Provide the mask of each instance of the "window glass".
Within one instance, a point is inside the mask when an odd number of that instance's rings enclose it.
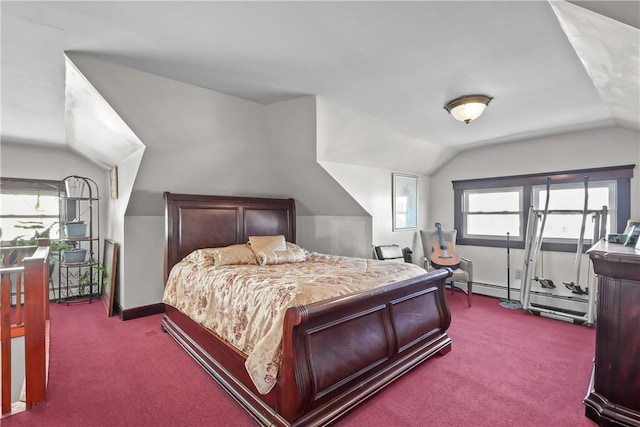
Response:
[[[37,232],[39,237],[48,237],[55,239],[59,237],[58,216],[59,206],[57,192],[55,195],[45,191],[27,189],[23,190],[13,188],[9,190],[3,189],[0,193],[0,225],[2,232],[1,240],[5,245],[18,238],[25,240],[34,238]]]
[[[469,214],[467,217],[467,231],[469,235],[498,236],[506,236],[507,231],[509,233],[511,238],[519,238],[520,222],[520,214],[479,215]]]
[[[479,237],[494,238],[506,236],[507,231],[513,238],[519,239],[522,219],[521,207],[522,203],[522,190],[518,188],[506,188],[502,189],[465,190],[465,237]]]
[[[552,185],[550,189],[549,202],[549,212],[545,226],[544,239],[569,239],[575,241],[579,238],[582,222],[582,211],[584,207],[585,192],[583,183],[571,183],[573,184]],[[585,223],[584,239],[593,239],[594,227],[599,218],[597,214],[605,205],[610,211],[607,215],[607,229],[611,230],[616,217],[614,209],[609,208],[614,205],[616,181],[603,181],[596,183],[589,183],[588,188],[588,213]],[[536,186],[533,189],[534,193],[535,209],[544,210],[547,193],[546,186]]]
[[[549,199],[549,210],[582,210],[584,206],[584,200],[585,194],[584,189],[581,185],[577,188],[555,188],[551,185],[551,193]],[[588,190],[588,210],[599,210],[604,206],[610,207],[610,196],[612,193],[610,186],[599,186],[595,188],[591,185]],[[538,186],[533,189],[538,192],[536,209],[544,209],[546,194],[546,186],[543,190]],[[611,186],[615,187],[615,183],[611,183]]]
[[[396,196],[395,202],[396,204],[396,228],[406,228],[407,226],[408,197]]]
[[[492,191],[470,191],[468,195],[468,211],[473,212],[483,211],[484,212],[507,211],[520,211],[520,191],[513,189],[514,190]]]

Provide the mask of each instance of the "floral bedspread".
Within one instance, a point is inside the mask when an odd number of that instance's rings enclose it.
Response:
[[[280,351],[285,311],[288,307],[310,303],[417,276],[426,273],[421,267],[410,263],[397,263],[313,253],[309,253],[305,262],[270,265],[226,265],[216,266],[209,263],[198,263],[185,259],[173,267],[165,289],[163,302],[176,308],[244,353],[247,357],[245,366],[258,391],[263,394],[268,393],[275,384],[280,361]]]

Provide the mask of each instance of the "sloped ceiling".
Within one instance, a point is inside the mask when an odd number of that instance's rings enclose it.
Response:
[[[460,150],[472,147],[566,132],[616,125],[638,130],[638,24],[628,16],[638,15],[638,2],[485,2],[481,1],[439,2],[108,2],[4,1],[0,3],[2,19],[2,143],[68,144],[64,120],[64,51],[82,52],[107,61],[264,104],[315,94],[377,118],[428,142]],[[455,121],[441,107],[452,98],[478,91],[495,97],[484,116],[467,126]]]
[[[66,67],[66,101],[65,106],[66,126],[69,146],[105,168],[117,165],[123,160],[144,147],[144,144],[77,68],[67,57],[65,61]]]
[[[618,21],[605,18],[573,4],[555,1],[552,5],[569,40],[583,64],[599,94],[618,126],[639,131],[640,101],[638,95],[640,91],[640,59],[638,55],[640,51],[640,35],[638,29],[628,25],[621,25]],[[635,15],[631,14],[624,20],[630,22]]]

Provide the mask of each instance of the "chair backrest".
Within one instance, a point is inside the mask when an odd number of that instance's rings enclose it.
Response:
[[[430,256],[433,252],[432,248],[434,243],[439,243],[439,238],[437,230],[433,229],[434,230],[420,230],[420,233],[423,246],[423,249],[425,256]],[[452,244],[452,249],[455,250],[455,246],[457,234],[457,230],[446,230],[442,229],[444,240]]]
[[[377,260],[387,260],[399,262],[404,262],[404,256],[402,251],[398,245],[382,245],[378,246],[374,246],[374,250]]]

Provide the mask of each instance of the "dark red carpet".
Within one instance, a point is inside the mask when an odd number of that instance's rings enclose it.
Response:
[[[474,295],[472,308],[466,308],[466,296],[447,292],[454,320],[449,331],[454,347],[447,356],[431,359],[385,389],[335,424],[342,426],[596,426],[585,415],[582,400],[586,394],[594,353],[595,329],[500,308],[496,299]],[[44,406],[2,420],[2,427],[25,426],[253,426],[256,422],[229,396],[204,371],[170,336],[160,330],[160,315],[123,322],[116,317],[107,318],[102,303],[72,305],[51,305],[51,359],[47,402]]]

